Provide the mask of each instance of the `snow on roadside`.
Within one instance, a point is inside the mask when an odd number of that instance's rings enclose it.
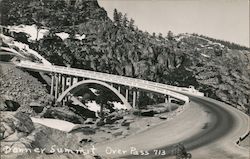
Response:
[[[34,123],[38,123],[46,126],[52,128],[67,132],[71,131],[72,129],[72,128],[76,125],[72,123],[67,121],[57,119],[41,118],[37,118],[31,117],[31,118]]]
[[[14,41],[13,44],[13,45],[17,47],[21,50],[23,51],[23,53],[31,54],[35,56],[42,61],[43,64],[48,65],[52,65],[52,64],[37,52],[34,50],[29,48],[29,45],[19,42]]]
[[[52,64],[37,52],[34,50],[29,48],[29,45],[19,42],[16,41],[15,42],[13,38],[6,36],[2,34],[0,34],[0,38],[2,39],[4,43],[8,44],[10,48],[13,48],[17,47],[20,51],[18,52],[25,56],[26,54],[26,56],[31,54],[33,55],[42,61],[43,64],[48,65],[52,65]],[[14,52],[19,50],[17,50],[11,52],[16,53]]]

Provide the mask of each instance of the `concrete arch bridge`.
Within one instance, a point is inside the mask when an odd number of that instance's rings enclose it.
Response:
[[[109,89],[115,93],[121,100],[125,106],[129,109],[136,107],[137,100],[137,96],[140,90],[144,90],[157,93],[162,94],[166,97],[165,100],[167,102],[171,101],[172,98],[177,99],[187,103],[189,102],[189,97],[185,95],[181,94],[182,93],[196,95],[201,95],[203,94],[197,91],[192,88],[184,88],[167,85],[149,81],[133,78],[115,75],[104,73],[79,69],[72,68],[61,66],[53,66],[55,65],[50,66],[32,62],[25,61],[15,62],[16,67],[23,68],[39,72],[43,72],[50,73],[51,77],[51,89],[50,91],[51,95],[54,95],[58,102],[62,102],[64,97],[66,97],[68,92],[75,90],[76,88],[88,83],[95,83],[103,86]],[[132,106],[129,102],[129,91],[132,91],[132,95],[133,97],[132,102]],[[125,85],[125,95],[121,95],[121,88],[124,88]],[[118,86],[118,89],[113,86],[114,84]]]

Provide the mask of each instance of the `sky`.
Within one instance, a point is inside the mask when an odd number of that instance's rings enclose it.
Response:
[[[135,24],[139,29],[153,33],[161,33],[165,36],[170,29],[175,35],[182,33],[196,33],[208,36],[214,38],[232,42],[249,47],[249,15],[250,17],[249,8],[249,0],[98,0],[100,6],[104,8],[107,12],[109,17],[113,20],[113,11],[115,8],[124,14],[127,13],[128,17],[135,19]]]

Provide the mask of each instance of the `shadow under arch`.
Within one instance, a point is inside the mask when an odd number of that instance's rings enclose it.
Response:
[[[107,88],[117,95],[119,98],[123,103],[127,109],[132,109],[131,105],[127,102],[126,98],[115,88],[108,84],[104,82],[96,80],[85,80],[74,84],[68,88],[63,92],[62,93],[58,98],[56,102],[62,102],[63,98],[70,92],[74,93],[78,91],[83,85],[92,83],[101,85]]]

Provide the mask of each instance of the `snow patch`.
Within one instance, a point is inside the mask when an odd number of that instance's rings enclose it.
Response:
[[[80,34],[76,34],[75,37],[76,39],[81,40],[85,39],[86,37],[86,35],[85,34],[81,35]]]
[[[18,53],[18,55],[20,54],[26,56],[24,55],[29,55],[31,54],[38,58],[39,59],[40,59],[43,64],[47,65],[51,65],[51,63],[40,55],[39,53],[34,50],[30,49],[29,46],[29,45],[19,42],[15,41],[14,40],[13,38],[0,34],[0,37],[3,41],[5,43],[9,46],[13,53]],[[13,49],[18,48],[15,50]]]
[[[39,53],[32,49],[31,50],[27,44],[22,44],[24,43],[14,41],[14,43],[13,41],[14,46],[18,47],[22,52],[27,54],[31,54],[35,56],[39,59],[40,59],[43,64],[48,65],[52,65],[49,61],[42,57]]]
[[[93,88],[89,88],[89,90],[92,90],[90,91],[96,95],[96,96],[99,95],[98,92],[99,91]]]
[[[100,112],[100,105],[98,104],[94,101],[90,101],[87,103],[85,104],[87,105],[89,110],[96,112]],[[114,108],[119,109],[127,109],[125,105],[119,102],[111,102],[114,104]]]
[[[201,53],[201,55],[205,57],[209,58],[211,57],[205,54]]]
[[[125,105],[119,102],[113,102],[115,108],[118,109],[127,109]]]
[[[74,124],[70,122],[65,121],[56,119],[42,118],[37,118],[31,117],[31,118],[34,123],[38,123],[46,126],[52,128],[67,132],[71,131],[74,126],[75,128],[75,124]]]
[[[100,112],[100,105],[98,104],[94,101],[90,101],[87,103],[85,104],[87,105],[89,110],[96,112]]]
[[[39,40],[43,38],[43,37],[49,33],[49,30],[47,29],[39,29],[39,31],[36,25],[32,24],[34,25],[24,25],[12,26],[8,26],[8,30],[9,29],[11,30],[9,31],[18,32],[16,33],[23,32],[29,35],[30,37],[28,39],[29,42],[35,41],[36,39]],[[38,30],[38,34],[37,33]]]
[[[59,32],[61,33],[57,33],[55,34],[63,40],[67,39],[69,36],[69,34],[64,32]]]

